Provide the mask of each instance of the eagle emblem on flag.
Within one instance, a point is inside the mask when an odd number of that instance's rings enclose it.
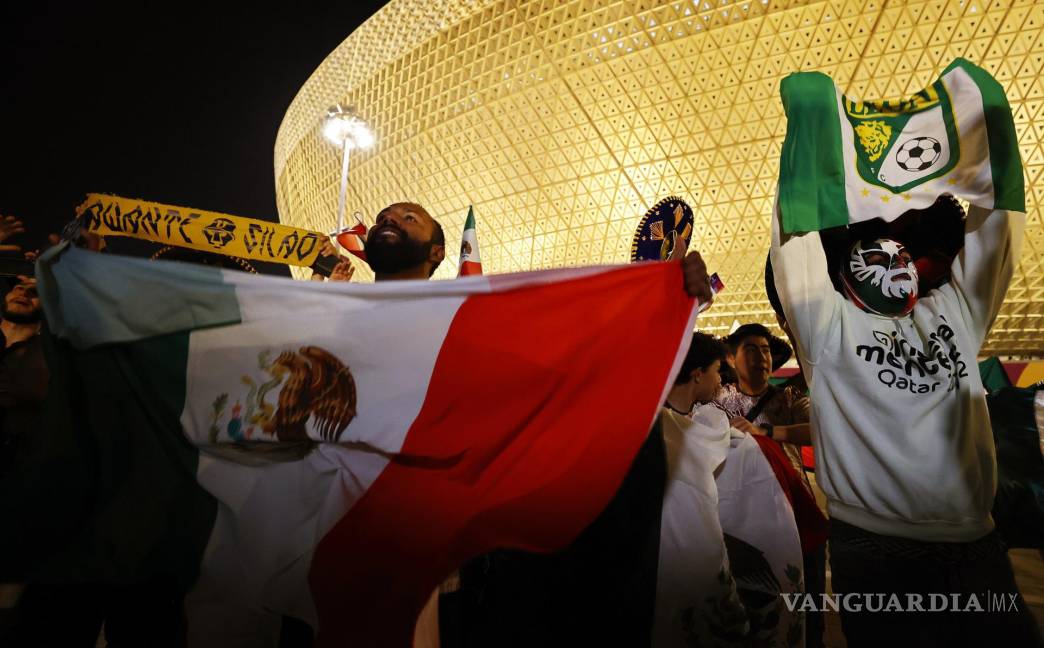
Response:
[[[257,355],[257,369],[268,375],[260,378],[244,373],[239,380],[249,391],[231,401],[229,392],[219,394],[212,404],[209,419],[208,441],[213,444],[224,440],[240,443],[275,439],[279,441],[302,441],[319,440],[336,442],[356,414],[357,393],[354,379],[348,367],[329,351],[316,346],[304,346],[297,351],[285,350],[271,361],[272,349],[264,349]],[[309,437],[306,423],[312,417],[320,439]],[[275,404],[267,399],[279,387]],[[231,404],[231,409],[226,423],[226,407]]]
[[[278,406],[271,421],[265,425],[264,432],[273,434],[281,441],[301,441],[309,439],[306,428],[307,419],[314,416],[314,423],[322,440],[335,443],[356,414],[356,385],[349,368],[330,352],[317,346],[304,346],[298,352],[284,351],[273,362],[268,370],[275,377],[287,376],[278,395]]]

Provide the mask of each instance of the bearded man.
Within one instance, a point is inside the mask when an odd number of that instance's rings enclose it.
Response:
[[[444,600],[434,595],[420,615],[414,633],[414,647],[423,648],[440,645],[439,622],[445,624],[440,637],[442,646],[468,645],[468,635],[480,645],[485,632],[492,632],[490,640],[498,645],[557,645],[572,637],[610,636],[620,629],[614,638],[626,645],[636,645],[628,631],[648,642],[647,624],[630,623],[647,613],[651,620],[655,581],[655,544],[650,544],[646,528],[658,529],[658,524],[642,525],[637,519],[658,518],[665,478],[665,456],[662,436],[657,430],[642,446],[623,485],[601,516],[568,548],[551,556],[512,552],[499,552],[472,560],[464,571],[480,571],[494,560],[501,570],[496,575],[482,574],[474,587],[485,587],[486,599],[481,611],[467,607],[472,602],[460,591],[461,579],[455,573],[443,584]],[[379,212],[365,242],[366,258],[378,281],[430,278],[446,255],[443,227],[418,203],[393,203]],[[700,253],[692,251],[680,262],[686,293],[709,305],[712,299],[708,274]],[[557,608],[548,602],[567,599],[578,590],[589,594],[600,589],[602,598],[589,596],[568,608]],[[609,599],[625,612],[610,620],[602,620],[598,631],[592,629],[592,622],[605,616],[607,608],[598,606]],[[561,582],[561,591],[549,585]],[[613,593],[628,593],[614,599]],[[544,610],[528,616],[530,610]]]
[[[445,256],[445,236],[441,226],[420,204],[404,202],[389,205],[378,213],[374,227],[370,229],[365,244],[367,261],[374,272],[376,281],[412,279],[428,279],[435,271]]]
[[[782,238],[778,218],[774,218],[771,257],[775,283],[811,393],[813,437],[816,445],[817,479],[828,499],[833,592],[859,596],[854,605],[841,607],[842,624],[849,646],[878,646],[897,640],[920,646],[982,645],[1003,636],[1009,645],[1039,645],[1039,631],[1018,594],[1010,563],[990,516],[997,481],[995,451],[976,358],[1001,305],[1017,260],[1026,215],[1020,213],[972,207],[965,224],[964,245],[950,266],[950,282],[919,296],[917,270],[901,241],[884,238],[854,242],[839,268],[830,268],[817,231]],[[1009,601],[1000,612],[985,599],[992,595]],[[945,599],[948,613],[923,614],[935,600],[935,610]],[[839,272],[843,296],[832,287],[830,272]]]

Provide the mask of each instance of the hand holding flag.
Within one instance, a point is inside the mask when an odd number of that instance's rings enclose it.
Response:
[[[701,311],[709,307],[713,300],[714,294],[724,287],[717,275],[708,275],[706,265],[699,252],[694,250],[685,256],[681,262],[684,279],[685,290],[688,295],[697,299]]]

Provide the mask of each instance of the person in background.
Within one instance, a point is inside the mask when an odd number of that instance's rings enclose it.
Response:
[[[722,647],[747,645],[751,638],[751,623],[732,574],[726,541],[719,514],[719,499],[716,478],[723,472],[730,449],[730,427],[723,413],[716,409],[702,407],[716,396],[721,386],[720,373],[727,351],[723,343],[709,334],[695,333],[678,374],[659,415],[666,450],[667,478],[661,513],[655,607],[652,634],[652,647],[688,646],[696,640],[701,645]],[[689,413],[695,410],[699,412],[694,420]]]
[[[43,315],[42,307],[37,295],[35,280],[27,276],[16,276],[9,291],[4,295],[0,315],[0,339],[2,343],[0,350],[0,476],[6,475],[10,470],[20,446],[40,425],[42,407],[49,378],[40,337]],[[10,238],[26,232],[22,221],[12,216],[0,217],[0,253],[22,255],[21,246],[8,242]]]
[[[800,446],[811,444],[809,418],[811,401],[802,391],[793,387],[777,388],[768,381],[775,366],[773,350],[786,344],[774,336],[761,324],[744,324],[726,338],[729,349],[728,361],[738,381],[724,386],[714,403],[726,413],[732,426],[749,434],[766,437],[775,443],[759,442],[770,463],[783,457],[789,464],[789,468],[776,461],[774,466],[793,507],[802,542],[805,592],[815,595],[825,592],[825,518],[816,506],[813,492],[804,471]],[[809,612],[806,618],[806,647],[822,646],[823,621],[821,612]]]
[[[773,369],[773,336],[764,325],[754,323],[741,326],[726,338],[729,349],[728,362],[737,379],[735,383],[725,385],[714,401],[729,415],[731,425],[749,434],[763,434],[782,444],[797,471],[803,472],[798,446],[811,444],[809,420],[810,401],[806,395],[794,389],[778,389],[769,382]]]
[[[414,279],[429,279],[445,257],[445,237],[442,226],[419,204],[407,202],[389,204],[377,214],[374,227],[370,229],[364,246],[368,263],[375,273],[375,281]]]
[[[0,317],[0,339],[4,343],[0,353],[0,454],[0,475],[7,473],[14,461],[19,447],[40,426],[41,410],[47,389],[49,375],[39,334],[42,324],[42,307],[36,292],[36,281],[24,275],[4,297]]]

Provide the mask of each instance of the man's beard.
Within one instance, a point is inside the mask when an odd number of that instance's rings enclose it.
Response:
[[[36,324],[42,321],[43,315],[42,308],[37,308],[29,312],[11,312],[5,304],[0,310],[0,317],[6,321],[17,324]]]
[[[382,274],[394,274],[420,266],[429,258],[433,242],[421,243],[409,238],[405,231],[391,224],[386,224],[371,229],[364,245],[367,261],[375,273]],[[399,235],[399,239],[395,241],[386,240],[378,235],[385,230],[395,230]]]

